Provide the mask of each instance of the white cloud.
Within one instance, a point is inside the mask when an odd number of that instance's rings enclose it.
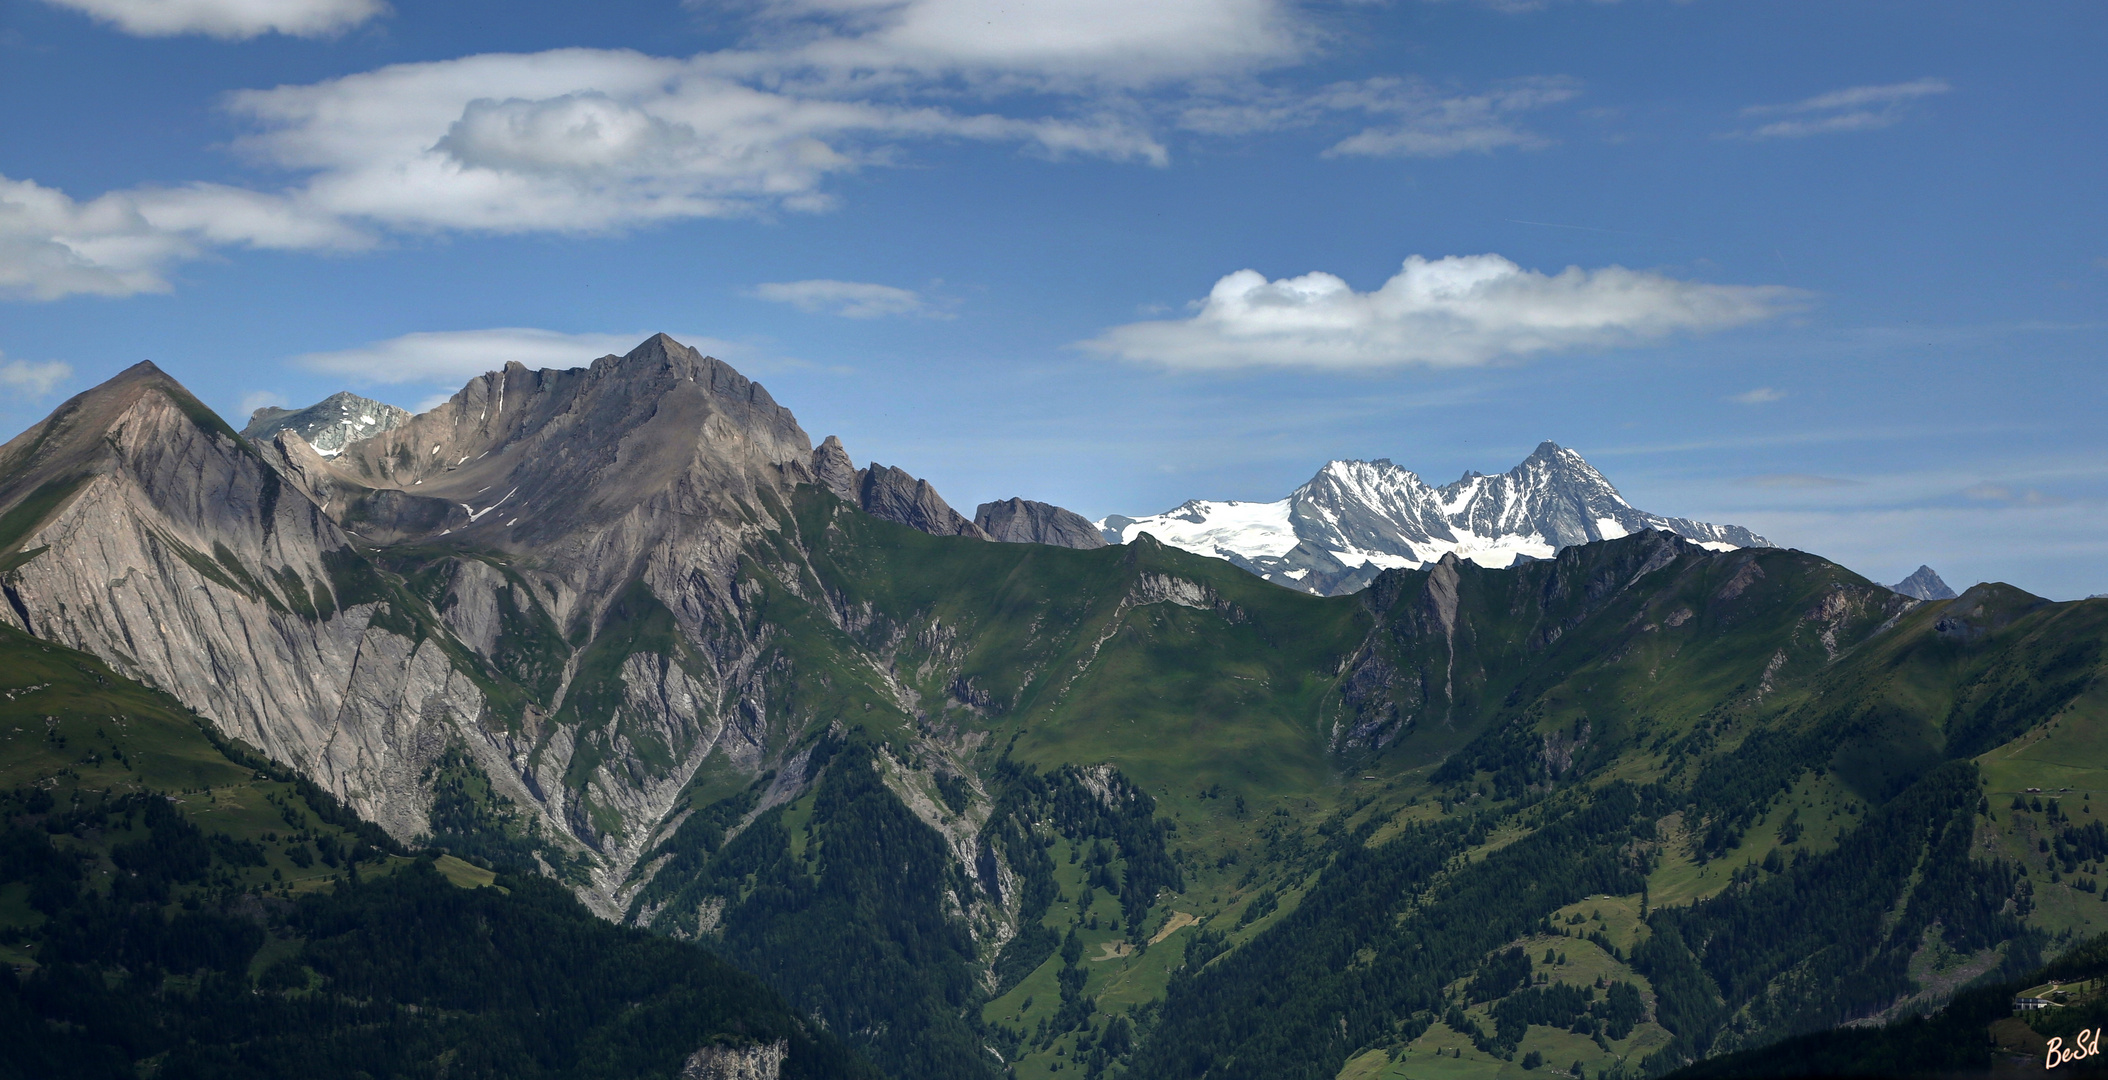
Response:
[[[973,79],[1132,86],[1255,68],[1292,59],[1306,50],[1314,37],[1289,4],[1274,0],[1033,0],[773,0],[762,7],[762,17],[783,35],[803,41],[796,47],[799,60],[834,72],[960,74]]]
[[[314,37],[337,33],[389,11],[387,5],[377,0],[45,0],[50,4],[79,11],[132,35],[151,37],[197,33],[225,39],[245,39],[273,32],[295,36]]]
[[[1116,118],[1023,119],[910,104],[846,100],[831,86],[783,81],[774,67],[755,77],[755,56],[714,53],[681,61],[616,50],[571,49],[528,55],[490,55],[398,66],[310,85],[235,94],[233,107],[266,129],[242,141],[242,149],[277,166],[312,172],[302,197],[332,213],[402,228],[501,232],[609,230],[669,219],[825,209],[831,202],[820,187],[829,177],[887,161],[894,145],[914,140],[967,139],[1026,144],[1050,155],[1081,154],[1162,164],[1167,155],[1149,135]]]
[[[1781,117],[1738,134],[1752,138],[1795,138],[1821,134],[1876,129],[1891,126],[1906,117],[1909,105],[1921,98],[1951,92],[1951,85],[1940,78],[1925,78],[1901,83],[1853,87],[1826,93],[1788,104],[1751,106],[1741,111],[1746,118]]]
[[[345,376],[361,383],[432,383],[457,384],[515,361],[533,369],[583,367],[602,355],[627,353],[650,334],[565,333],[537,328],[494,328],[477,330],[411,333],[345,350],[304,354],[291,359],[294,365],[315,372]],[[708,338],[681,338],[683,342],[710,354],[721,351],[725,343]]]
[[[823,185],[832,176],[893,161],[904,143],[962,139],[1019,144],[1050,157],[1081,155],[1160,165],[1169,160],[1162,146],[1126,118],[1107,112],[1065,117],[1016,117],[904,102],[902,93],[811,76],[811,62],[795,54],[717,53],[681,60],[619,50],[568,49],[528,55],[484,55],[440,62],[399,65],[314,84],[235,93],[229,108],[257,126],[236,148],[257,161],[306,177],[275,194],[210,184],[115,191],[84,202],[32,182],[0,178],[0,294],[46,300],[76,294],[117,296],[169,289],[168,269],[224,246],[342,250],[371,245],[378,231],[604,232],[675,219],[825,210],[832,202]],[[855,100],[865,90],[884,100]]]
[[[1538,354],[1642,342],[1678,332],[1708,332],[1766,319],[1799,303],[1802,294],[1782,287],[1710,285],[1612,266],[1591,271],[1572,266],[1554,276],[1524,269],[1497,254],[1431,259],[1408,257],[1401,271],[1371,293],[1356,292],[1339,277],[1321,272],[1271,282],[1254,269],[1222,277],[1191,319],[1141,322],[1115,327],[1080,345],[1105,354],[1182,370],[1277,366],[1356,371],[1402,366],[1453,367],[1479,365]]]
[[[1420,81],[1379,76],[1358,82],[1336,83],[1310,94],[1247,90],[1226,99],[1196,101],[1179,109],[1179,123],[1188,129],[1208,134],[1229,135],[1312,126],[1339,114],[1358,114],[1379,120],[1326,150],[1326,156],[1441,157],[1470,152],[1484,153],[1508,147],[1528,148],[1546,145],[1547,140],[1518,125],[1518,114],[1573,99],[1581,90],[1576,80],[1553,77],[1518,80],[1475,94],[1444,93]]]
[[[1761,405],[1773,403],[1784,399],[1787,395],[1783,392],[1771,387],[1758,387],[1730,397],[1731,401],[1746,405]]]
[[[70,364],[62,361],[35,363],[16,360],[6,360],[0,356],[0,385],[13,393],[41,398],[72,377],[73,370]]]
[[[196,184],[178,188],[147,188],[113,192],[82,203],[51,187],[0,176],[0,296],[52,299],[73,294],[119,296],[168,290],[165,272],[171,264],[200,257],[210,246],[229,245],[282,249],[355,248],[370,242],[360,231],[296,198],[268,195],[220,185]]]
[[[758,284],[751,292],[758,299],[791,304],[804,311],[818,313],[823,312],[849,318],[867,318],[896,315],[946,316],[931,309],[927,301],[915,291],[885,285],[824,279]]]

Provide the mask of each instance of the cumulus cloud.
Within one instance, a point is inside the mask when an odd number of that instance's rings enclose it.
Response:
[[[70,364],[59,360],[36,363],[6,359],[0,354],[0,386],[16,394],[37,397],[44,396],[72,377],[73,370]]]
[[[1784,399],[1787,395],[1783,392],[1771,387],[1758,387],[1738,394],[1732,395],[1729,400],[1744,405],[1761,405],[1773,403]]]
[[[1408,257],[1401,271],[1372,292],[1358,292],[1335,275],[1320,272],[1274,281],[1249,268],[1221,278],[1189,319],[1139,322],[1110,329],[1080,345],[1103,354],[1180,369],[1271,367],[1360,370],[1405,366],[1452,367],[1480,365],[1539,354],[1644,342],[1674,333],[1713,331],[1766,319],[1798,304],[1802,294],[1782,287],[1711,285],[1613,266],[1594,270],[1571,267],[1553,276],[1523,268],[1501,256],[1485,255],[1431,259]]]
[[[1890,126],[1906,118],[1910,104],[1924,98],[1950,92],[1953,87],[1943,79],[1925,78],[1902,83],[1862,86],[1833,91],[1788,104],[1751,106],[1741,111],[1745,118],[1779,117],[1737,134],[1751,138],[1795,138],[1830,133],[1878,129]]]
[[[81,12],[131,35],[148,37],[200,34],[226,39],[246,39],[273,32],[294,36],[313,37],[335,34],[389,11],[387,5],[377,0],[45,0],[53,5]]]
[[[1201,133],[1229,135],[1312,126],[1342,115],[1359,115],[1376,122],[1327,149],[1326,156],[1432,157],[1547,145],[1549,141],[1521,126],[1520,114],[1570,100],[1581,92],[1576,80],[1554,77],[1515,80],[1485,92],[1466,94],[1446,93],[1421,81],[1387,77],[1332,84],[1314,93],[1248,90],[1224,99],[1198,99],[1180,108],[1178,115],[1181,126]]]
[[[750,294],[760,299],[790,304],[806,312],[826,313],[849,318],[868,318],[897,315],[918,315],[944,317],[942,313],[934,311],[923,297],[915,291],[885,285],[824,279],[813,279],[791,282],[763,283],[754,287]]]
[[[516,361],[532,369],[583,367],[602,355],[627,353],[649,334],[565,333],[543,329],[514,327],[473,330],[411,333],[349,349],[305,354],[291,358],[294,365],[311,371],[342,376],[365,383],[458,383]],[[725,343],[708,338],[682,338],[684,342],[707,353],[720,352]]]

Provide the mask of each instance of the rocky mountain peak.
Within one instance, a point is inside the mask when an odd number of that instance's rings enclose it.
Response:
[[[816,480],[838,496],[853,503],[860,502],[858,472],[838,436],[830,435],[812,453],[812,470]]]
[[[760,387],[725,363],[659,334],[622,356],[604,356],[587,368],[531,370],[515,362],[477,377],[445,403],[396,429],[353,444],[332,463],[340,482],[387,496],[353,500],[366,524],[361,533],[389,540],[464,535],[509,549],[537,548],[588,533],[636,512],[665,525],[668,515],[739,516],[760,487],[786,487],[807,477],[812,447],[796,420]]]
[[[177,467],[199,437],[229,453],[247,454],[248,448],[235,432],[177,381],[149,361],[142,361],[99,385],[70,398],[44,419],[0,448],[0,507],[43,491],[47,502],[61,486],[71,492],[92,477],[117,471],[121,457],[144,469]],[[17,517],[17,528],[33,529],[35,522]]]
[[[1384,569],[1428,566],[1448,553],[1492,568],[1549,557],[1565,547],[1661,528],[1717,549],[1770,545],[1746,529],[1649,514],[1633,508],[1608,480],[1577,452],[1546,440],[1514,468],[1494,476],[1469,470],[1454,482],[1436,488],[1389,460],[1332,460],[1287,498],[1271,503],[1189,501],[1168,512],[1143,518],[1112,516],[1099,524],[1107,539],[1119,543],[1147,530],[1173,546],[1226,559],[1288,587],[1324,594],[1358,591]]]
[[[976,511],[975,522],[991,539],[1003,542],[1039,543],[1081,549],[1104,547],[1108,543],[1094,525],[1082,516],[1058,506],[1016,497],[1006,500],[981,504]]]
[[[268,406],[255,410],[242,432],[244,437],[259,443],[267,442],[281,432],[293,432],[323,457],[334,457],[351,443],[400,427],[411,419],[412,414],[404,409],[347,392],[335,393],[313,405],[297,410]]]
[[[1924,601],[1933,601],[1953,599],[1958,595],[1929,565],[1921,565],[1917,570],[1901,581],[1889,587],[1892,591]]]

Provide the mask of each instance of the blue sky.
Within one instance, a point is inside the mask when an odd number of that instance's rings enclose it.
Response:
[[[67,395],[150,357],[232,418],[263,402],[303,405],[344,387],[416,408],[505,360],[570,367],[664,329],[760,377],[812,434],[931,479],[955,506],[1023,494],[1091,514],[1158,512],[1190,497],[1277,499],[1333,457],[1388,457],[1436,481],[1510,467],[1543,438],[1581,449],[1642,509],[1742,524],[1889,582],[1928,561],[1957,585],[1997,578],[2061,599],[2108,591],[2108,102],[2108,15],[2096,4],[1401,0],[1299,4],[1276,0],[768,0],[557,5],[362,0],[0,0],[0,428],[21,430]]]

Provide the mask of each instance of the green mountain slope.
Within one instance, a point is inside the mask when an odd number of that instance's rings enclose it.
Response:
[[[14,973],[0,982],[0,1076],[40,1077],[674,1077],[694,1053],[780,1057],[782,1077],[876,1077],[830,1036],[797,1019],[763,986],[700,948],[604,923],[548,878],[498,876],[436,851],[414,858],[307,782],[215,737],[169,698],[122,679],[94,659],[0,627],[0,949]]]
[[[2108,774],[2107,603],[2051,604],[1995,583],[1920,605],[1807,553],[1768,549],[1712,552],[1655,532],[1574,548],[1501,572],[1449,560],[1334,599],[1300,594],[1150,540],[1090,551],[929,535],[870,516],[814,482],[790,414],[717,363],[658,339],[583,372],[494,372],[339,475],[293,442],[242,443],[156,371],[86,395],[6,451],[0,616],[103,655],[113,668],[12,635],[0,743],[12,838],[0,948],[50,986],[81,967],[105,989],[11,999],[22,1028],[172,1070],[193,1045],[212,1069],[292,1069],[270,1031],[321,1022],[316,1047],[385,1013],[392,1058],[336,1055],[373,1075],[454,1069],[473,1040],[496,1071],[651,1074],[719,1035],[747,1047],[782,1035],[800,1063],[852,1048],[893,1077],[1379,1077],[1661,1072],[1835,1025],[1915,1014],[2108,924],[2099,878],[2108,842],[2086,795]],[[139,673],[275,755],[265,764],[112,671]],[[360,928],[417,912],[437,937],[375,937]],[[623,927],[584,922],[547,877]],[[537,998],[557,970],[598,990]],[[502,988],[463,989],[445,968],[487,972]]]
[[[1265,587],[1225,565],[1146,543],[1091,553],[930,537],[868,518],[809,488],[797,504],[781,561],[748,571],[789,698],[870,754],[887,793],[951,848],[885,841],[822,808],[846,758],[736,794],[719,791],[644,860],[631,917],[663,930],[718,939],[804,1007],[854,1009],[780,973],[804,908],[767,898],[822,887],[829,834],[879,846],[930,891],[884,902],[923,920],[948,911],[976,937],[931,962],[946,987],[979,973],[976,993],[934,993],[942,1023],[871,1025],[868,1046],[897,1072],[934,1068],[934,1045],[972,1072],[976,1039],[1021,1076],[1053,1075],[1056,1066],[1146,1076],[1329,1076],[1469,1050],[1488,1076],[1527,1058],[1649,1070],[1942,996],[1968,978],[2030,962],[2043,937],[2095,925],[2064,879],[2095,866],[2077,846],[2070,867],[2030,858],[2017,824],[1983,814],[1987,793],[2035,775],[1991,741],[2024,732],[2097,731],[2103,604],[2053,605],[1992,585],[1945,604],[1921,606],[1797,551],[1710,552],[1657,535],[1591,545],[1507,572],[1454,564],[1387,576],[1361,597],[1323,600]],[[1536,983],[1484,989],[1489,964],[1527,946]],[[1609,1025],[1610,987],[1637,992],[1642,1016]],[[1060,810],[1064,790],[1115,820]],[[761,889],[762,850],[788,886]],[[1542,998],[1582,970],[1575,1001]]]

